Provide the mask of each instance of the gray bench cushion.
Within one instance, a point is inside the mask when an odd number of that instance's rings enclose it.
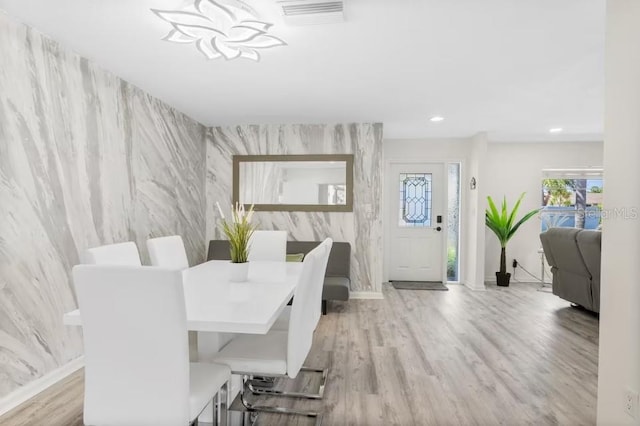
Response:
[[[228,240],[211,240],[209,244],[208,252],[207,256],[207,260],[231,260],[230,251],[230,246]]]
[[[324,283],[322,297],[323,300],[341,300],[345,301],[349,300],[350,279],[346,277],[326,277]]]

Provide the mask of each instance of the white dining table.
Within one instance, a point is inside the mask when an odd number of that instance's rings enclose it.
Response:
[[[293,295],[298,280],[302,269],[302,263],[291,262],[257,261],[250,262],[248,280],[244,282],[233,282],[229,280],[229,270],[231,266],[229,261],[213,260],[183,270],[184,295],[185,299],[188,330],[202,332],[266,334]],[[63,319],[64,324],[74,326],[83,326],[80,309],[65,313]]]

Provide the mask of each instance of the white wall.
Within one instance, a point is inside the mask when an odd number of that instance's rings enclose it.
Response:
[[[488,144],[488,155],[486,161],[485,192],[495,200],[501,202],[503,196],[507,197],[508,205],[512,206],[522,192],[526,194],[519,211],[520,215],[541,206],[541,170],[549,168],[578,168],[590,166],[603,166],[603,142],[582,142],[496,143]],[[540,275],[540,255],[537,251],[540,247],[539,233],[541,224],[538,215],[523,225],[507,246],[507,261],[508,271],[513,273],[511,266],[512,259],[517,259],[525,269],[538,276]],[[487,280],[495,281],[494,273],[499,267],[500,247],[496,237],[490,230],[486,229],[485,256],[485,275]],[[530,281],[534,279],[520,270],[516,270],[515,280]],[[610,188],[611,184],[605,183],[605,194]],[[486,200],[482,200],[482,207],[486,209]]]
[[[640,425],[640,417],[633,419],[624,412],[624,392],[628,388],[640,391],[640,287],[638,280],[640,273],[640,223],[637,215],[640,204],[640,191],[636,188],[640,178],[640,170],[637,163],[640,158],[640,52],[640,2],[636,0],[608,0],[607,5],[605,131],[604,157],[605,177],[604,207],[611,213],[616,209],[624,213],[620,215],[610,214],[603,220],[599,368],[597,423],[601,425]]]
[[[488,141],[485,133],[474,136],[471,140],[470,157],[467,182],[473,177],[476,181],[476,189],[472,190],[466,185],[469,192],[468,201],[460,217],[467,219],[462,221],[462,234],[467,234],[467,242],[462,242],[461,246],[466,248],[467,259],[463,263],[466,267],[462,275],[463,282],[472,289],[481,290],[485,288],[484,282],[485,268],[485,231],[485,200],[488,188],[488,182],[487,175],[492,171],[486,166],[487,159]],[[466,231],[464,228],[466,223]]]
[[[409,160],[433,162],[436,161],[462,161],[467,160],[470,154],[470,140],[467,138],[445,138],[441,139],[384,139],[383,144],[383,157],[385,161],[392,159]]]

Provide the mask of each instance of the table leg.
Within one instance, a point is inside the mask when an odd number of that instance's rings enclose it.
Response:
[[[191,359],[196,362],[208,362],[212,360],[214,355],[225,345],[232,339],[234,335],[229,333],[197,332],[197,335],[191,336],[195,333],[190,333],[190,345],[192,349],[195,349],[195,353],[192,352]],[[230,385],[231,399],[232,401],[240,391],[242,384],[242,377],[233,375]],[[213,416],[214,412],[212,403],[211,402],[199,417],[199,422],[213,423]],[[236,415],[240,413],[232,413],[231,420],[231,425],[236,425],[241,424],[242,417]],[[195,342],[191,342],[192,338]]]

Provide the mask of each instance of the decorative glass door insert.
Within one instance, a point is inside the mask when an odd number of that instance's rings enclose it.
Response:
[[[399,207],[400,210],[398,226],[402,227],[431,227],[432,197],[432,173],[399,173],[400,180]]]

